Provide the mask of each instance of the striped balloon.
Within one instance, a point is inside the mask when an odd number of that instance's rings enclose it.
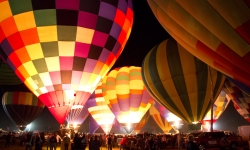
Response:
[[[0,59],[0,85],[12,85],[21,84],[22,82],[17,76],[13,70],[7,65],[9,64],[7,64]]]
[[[238,106],[236,105],[238,104],[233,103],[234,106],[238,113],[245,119],[249,122],[250,122],[250,115],[248,110],[246,109],[242,109]]]
[[[106,103],[104,97],[103,98],[102,87],[102,83],[100,82],[97,87],[96,89],[92,94],[86,103],[86,107],[88,107],[88,110],[91,115],[93,118],[105,132],[105,133],[109,133],[113,125],[113,124],[115,117],[114,115]]]
[[[232,1],[211,0],[147,0],[149,5],[155,16],[168,33],[181,45],[188,51],[196,57],[217,70],[232,78],[250,86],[250,29],[249,31],[250,23],[250,5],[249,0],[230,0]]]
[[[142,80],[141,67],[129,66],[131,67],[123,67],[114,69],[107,74],[102,81],[102,89],[105,100],[111,110],[120,124],[125,127],[125,130],[130,133],[132,132],[134,127],[139,123],[141,119],[150,107],[153,101],[152,97],[149,94]]]
[[[28,124],[30,124],[42,111],[45,106],[33,93],[27,92],[7,92],[3,95],[2,102],[5,113],[10,117],[8,118],[12,119],[20,130],[24,130]]]
[[[213,103],[219,94],[223,85],[225,78],[225,76],[219,72],[211,68],[207,65],[192,55],[181,46],[173,39],[168,39],[153,48],[147,55],[144,60],[142,67],[143,71],[142,73],[144,82],[147,88],[153,97],[160,103],[165,107],[176,115],[184,121],[190,123],[201,121],[205,116],[209,109],[211,100],[211,91],[213,91]],[[213,86],[211,86],[211,80]],[[210,69],[211,71],[211,76],[210,73]]]
[[[66,118],[66,120],[68,124],[69,127],[74,128],[75,128],[75,131],[78,131],[77,127],[78,129],[80,126],[85,120],[88,116],[89,114],[88,110],[86,106],[83,107],[82,105],[73,105],[75,106],[71,107],[70,111]]]
[[[164,133],[168,133],[172,128],[171,124],[169,123],[165,117],[160,114],[160,110],[159,110],[155,107],[153,106],[155,105],[152,105],[149,110],[150,114],[153,118],[157,124],[163,131]]]
[[[230,97],[228,96],[224,90],[222,90],[216,100],[214,104],[213,105],[213,122],[217,122],[216,121],[221,115],[227,107],[230,101]],[[211,121],[211,110],[209,110],[209,111],[204,118],[203,121]]]

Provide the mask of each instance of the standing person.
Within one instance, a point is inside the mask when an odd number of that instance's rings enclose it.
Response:
[[[11,134],[11,132],[9,132],[5,139],[6,140],[5,147],[6,148],[10,146]]]
[[[63,139],[64,145],[65,150],[69,150],[68,149],[70,143],[70,139],[68,135],[69,134],[66,134]]]
[[[107,144],[108,150],[112,150],[112,138],[110,134],[109,133],[107,140]]]
[[[193,142],[193,136],[189,136],[188,138],[187,149],[185,150],[198,150],[198,148],[197,144]]]
[[[180,132],[178,136],[178,150],[182,150],[183,146],[184,140],[182,133]]]
[[[120,142],[120,150],[126,150],[127,140],[127,136],[125,135]]]
[[[42,150],[44,142],[45,142],[45,134],[46,133],[42,132],[40,134],[41,141],[40,142],[40,150]]]
[[[90,149],[93,150],[100,150],[101,145],[100,141],[99,141],[97,136],[94,136],[94,140],[91,142]]]
[[[62,139],[59,134],[55,133],[56,141],[56,147],[61,147],[61,143]]]
[[[87,135],[86,137],[84,133],[81,138],[82,140],[81,139],[82,146],[82,150],[85,150],[87,146]]]
[[[28,150],[32,150],[33,143],[33,139],[32,132],[29,132],[27,135],[25,143],[25,146],[26,144],[25,148],[26,150],[30,149]]]
[[[88,141],[89,145],[89,150],[91,150],[91,144],[93,140],[93,136],[91,135],[89,139],[89,143]]]
[[[56,146],[57,142],[56,137],[54,134],[51,134],[51,136],[49,140],[50,142],[50,150],[54,150],[52,149],[56,150]]]
[[[42,139],[41,138],[39,133],[37,133],[34,139],[35,146],[35,150],[40,150],[41,148]]]

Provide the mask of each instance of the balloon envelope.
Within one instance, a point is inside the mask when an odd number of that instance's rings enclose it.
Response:
[[[188,51],[207,64],[232,78],[237,80],[249,86],[250,86],[250,32],[249,28],[250,24],[250,6],[248,1],[209,1],[203,0],[199,1],[195,0],[187,0],[189,1],[182,0],[178,1],[172,0],[148,0],[148,3],[158,21],[173,38]]]
[[[3,95],[2,100],[3,107],[5,112],[14,123],[15,121],[15,123],[20,130],[24,130],[26,127],[28,125],[40,114],[45,106],[33,93],[29,92],[7,92]]]
[[[236,109],[241,115],[242,116],[249,121],[250,119],[249,120],[250,114],[249,116],[250,110],[250,106],[249,108],[250,102],[250,95],[249,95],[243,91],[238,88],[234,83],[228,80],[226,80],[224,85],[223,88],[223,89],[234,103]]]
[[[153,101],[152,97],[149,94],[143,83],[142,78],[141,71],[141,67],[129,66],[131,67],[123,67],[111,70],[104,78],[102,81],[102,89],[104,98],[106,102],[118,121],[125,129],[128,133],[132,132],[134,127],[139,123],[141,119],[150,107]]]
[[[105,75],[113,65],[121,53],[127,41],[130,34],[133,22],[132,0],[117,0],[105,1],[95,0],[79,1],[65,0],[61,1],[55,0],[24,0],[21,4],[17,1],[10,0],[0,1],[0,7],[1,11],[0,18],[0,45],[1,43],[0,53],[1,57],[8,63],[18,76],[32,92],[41,99],[60,124],[63,123],[70,109],[74,105],[84,105],[87,100],[96,87],[99,82]]]
[[[158,109],[152,105],[149,110],[150,114],[153,118],[157,124],[163,131],[164,133],[168,133],[172,128],[171,124],[169,123],[165,117],[161,115]]]
[[[216,100],[213,105],[213,122],[217,122],[216,121],[221,115],[227,107],[230,101],[230,97],[228,96],[224,90],[222,90],[218,96]],[[203,121],[211,121],[211,108],[204,118]]]
[[[115,117],[114,115],[106,103],[102,93],[102,85],[100,81],[96,89],[92,94],[86,103],[86,107],[88,107],[88,110],[91,115],[93,118],[101,127],[106,134],[110,132],[111,128],[112,128]]]
[[[202,120],[208,111],[210,107],[210,101],[214,102],[219,94],[223,85],[225,79],[224,75],[217,71],[211,68],[207,65],[192,55],[187,51],[173,39],[169,39],[162,42],[158,45],[153,48],[146,56],[142,65],[143,72],[142,73],[144,83],[150,93],[158,102],[169,110],[184,121],[190,123],[198,122]],[[213,100],[211,100],[211,93],[213,90]]]

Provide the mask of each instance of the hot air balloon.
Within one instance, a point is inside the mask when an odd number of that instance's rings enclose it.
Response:
[[[0,59],[0,85],[14,85],[21,84],[22,82],[17,76],[13,70],[7,65],[9,64],[7,64]]]
[[[230,97],[226,94],[226,92],[222,90],[216,100],[213,105],[213,122],[215,123],[217,120],[221,115],[227,107],[230,101]],[[202,121],[202,125],[204,130],[209,131],[210,131],[211,121],[211,109],[210,109]]]
[[[150,117],[150,114],[148,110],[144,115],[140,121],[136,126],[133,131],[134,134],[136,134],[140,133],[144,126],[147,124]]]
[[[152,105],[149,110],[150,114],[153,118],[157,124],[163,131],[165,133],[167,133],[172,129],[172,125],[168,122],[166,118],[160,114],[160,110],[156,110],[158,109]]]
[[[182,124],[183,126],[183,121],[178,117],[163,106],[158,102],[156,101],[154,101],[153,106],[160,114],[162,116],[168,121],[166,122],[169,122],[174,130],[177,132],[180,132],[178,131],[181,127]]]
[[[153,102],[153,98],[149,94],[143,83],[142,78],[141,71],[141,67],[129,66],[131,67],[123,67],[114,69],[107,74],[102,81],[102,91],[106,102],[118,121],[124,128],[128,134],[132,132],[134,127],[139,123],[141,119],[148,110]]]
[[[250,114],[249,116],[250,110],[250,106],[249,108],[250,102],[250,95],[249,95],[243,91],[242,91],[232,82],[228,80],[226,80],[224,85],[223,88],[223,89],[230,98],[234,103],[237,107],[236,109],[245,119],[249,120]]]
[[[245,119],[249,122],[250,122],[250,115],[248,110],[246,109],[242,109],[238,106],[236,105],[238,104],[233,103],[234,106],[238,113]]]
[[[182,1],[164,0],[148,0],[148,3],[159,22],[172,37],[181,45],[192,54],[210,66],[216,69],[230,77],[250,86],[250,32],[249,28],[250,24],[250,6],[248,1],[209,1],[203,0],[199,1],[195,0]]]
[[[83,107],[82,105],[76,105],[72,106],[69,113],[66,118],[68,125],[68,127],[74,129],[75,132],[77,132],[80,126],[85,120],[88,117],[89,113],[87,107]]]
[[[158,45],[153,48],[146,56],[143,62],[142,67],[143,70],[142,73],[144,83],[150,93],[158,102],[184,121],[188,123],[195,123],[200,121],[204,118],[210,107],[211,101],[214,102],[219,94],[223,85],[225,78],[225,76],[219,72],[211,68],[207,65],[192,55],[187,51],[173,39],[169,39],[162,42]],[[211,94],[213,92],[213,100]]]
[[[87,100],[96,87],[99,82],[106,74],[118,58],[122,51],[130,35],[133,22],[132,0],[119,0],[103,1],[97,0],[79,1],[65,0],[61,1],[49,0],[51,1],[37,0],[25,0],[21,3],[17,1],[5,0],[0,2],[0,8],[1,12],[0,17],[0,42],[1,46],[0,51],[1,56],[9,65],[30,90],[45,104],[60,124],[64,122],[66,117],[72,106],[77,105],[84,105]]]
[[[239,89],[243,91],[249,95],[250,95],[250,87],[249,87],[242,83],[227,76],[226,75],[226,79],[227,79],[231,82],[235,84]]]
[[[95,91],[92,94],[86,103],[86,105],[88,108],[88,110],[91,115],[95,121],[96,121],[106,134],[110,132],[111,128],[112,128],[115,117],[114,115],[106,103],[102,93],[102,83],[100,82],[97,87]]]
[[[40,114],[45,106],[33,93],[29,92],[5,92],[5,93],[2,98],[2,102],[3,106],[5,112],[12,121],[15,122],[15,123],[20,130],[24,130],[26,127],[28,125]]]

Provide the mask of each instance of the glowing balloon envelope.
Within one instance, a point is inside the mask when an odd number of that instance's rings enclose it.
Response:
[[[106,103],[102,93],[102,83],[100,82],[97,87],[95,91],[92,94],[86,103],[86,105],[88,108],[88,110],[91,115],[95,121],[96,121],[106,134],[110,132],[111,128],[112,128],[115,117],[114,115]]]
[[[249,122],[250,122],[250,115],[248,110],[246,109],[242,109],[238,106],[236,105],[238,104],[233,103],[234,106],[238,113],[245,119]]]
[[[195,0],[182,0],[178,1],[172,0],[148,0],[148,3],[159,22],[174,39],[187,50],[195,56],[210,66],[229,76],[230,77],[250,86],[250,32],[249,28],[250,24],[250,6],[248,1],[209,1],[203,0],[199,1]]]
[[[211,68],[207,65],[192,55],[187,51],[173,39],[169,39],[162,42],[158,45],[153,48],[146,56],[142,65],[143,72],[142,73],[144,83],[150,93],[158,102],[169,110],[184,121],[188,123],[195,123],[200,121],[204,118],[210,107],[211,99],[212,96],[211,93],[213,90],[213,98],[212,102],[214,102],[219,94],[222,88],[225,78],[225,76],[219,72]]]
[[[161,110],[157,110],[157,108],[152,105],[149,110],[150,114],[153,118],[159,127],[162,129],[164,133],[168,133],[172,128],[171,124],[169,123],[165,117],[161,115],[159,111]]]
[[[139,123],[141,119],[150,107],[153,101],[152,97],[149,94],[143,83],[142,78],[141,71],[141,67],[130,66],[132,67],[123,67],[111,70],[104,78],[102,81],[102,89],[104,98],[106,102],[118,121],[124,128],[128,133],[132,132],[134,127]]]
[[[53,0],[48,1],[40,0],[24,0],[21,2],[10,0],[0,1],[0,45],[1,43],[0,53],[1,57],[8,63],[18,76],[25,84],[48,108],[60,124],[64,122],[67,115],[73,105],[84,105],[87,100],[96,87],[99,82],[106,74],[118,58],[122,51],[130,35],[133,22],[132,0],[114,0],[110,1],[90,0],[91,1]]]
[[[33,93],[29,92],[7,92],[3,95],[2,102],[4,110],[11,120],[13,120],[17,126],[20,130],[24,130],[26,127],[28,125],[40,114],[45,106]]]
[[[68,125],[68,127],[74,129],[75,132],[77,132],[80,126],[85,120],[88,116],[89,114],[88,110],[86,106],[83,107],[82,105],[76,105],[72,106],[69,113],[68,114],[66,118]]]

